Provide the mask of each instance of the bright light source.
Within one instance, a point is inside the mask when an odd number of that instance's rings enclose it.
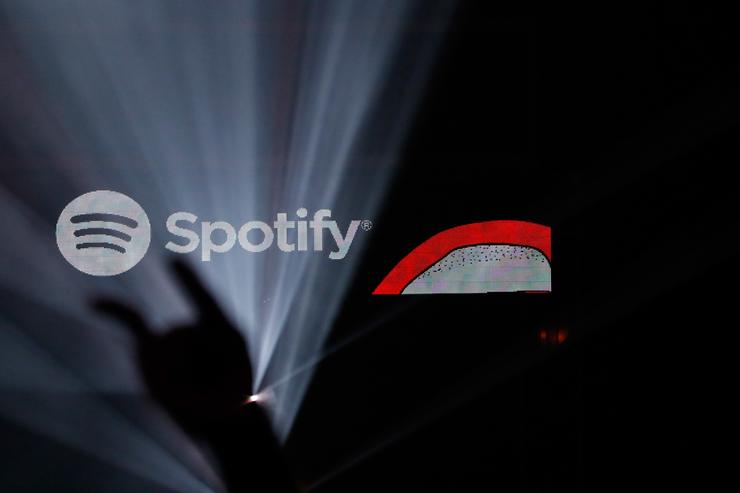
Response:
[[[261,394],[257,393],[259,394],[254,394],[250,396],[246,399],[245,404],[254,403],[259,403],[264,401],[265,397]]]

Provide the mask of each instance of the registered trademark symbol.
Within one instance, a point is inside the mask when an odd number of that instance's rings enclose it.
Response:
[[[373,224],[371,220],[366,219],[361,222],[361,227],[364,231],[368,231],[373,228]]]

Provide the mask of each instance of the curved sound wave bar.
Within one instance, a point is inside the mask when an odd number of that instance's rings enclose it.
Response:
[[[112,236],[118,238],[127,242],[131,241],[132,237],[124,232],[108,228],[85,228],[74,231],[74,236],[77,237],[92,235],[105,235]]]
[[[139,225],[135,220],[121,215],[104,213],[89,213],[87,214],[82,214],[74,216],[70,219],[73,224],[75,224],[93,221],[100,221],[117,223],[131,228],[135,228]]]
[[[127,251],[123,247],[111,243],[103,242],[89,242],[87,243],[81,243],[76,245],[76,249],[99,248],[105,248],[114,250],[119,252],[123,254]]]

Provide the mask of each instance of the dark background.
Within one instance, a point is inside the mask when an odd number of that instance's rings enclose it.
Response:
[[[322,491],[622,491],[642,488],[706,487],[719,479],[724,468],[713,444],[724,432],[731,323],[724,320],[735,290],[725,288],[737,275],[733,198],[736,187],[729,174],[737,162],[738,61],[731,22],[721,12],[679,1],[539,6],[482,1],[464,3],[459,9],[413,129],[384,212],[375,223],[371,245],[329,344],[341,347],[319,367],[287,446],[298,477]],[[400,258],[433,234],[457,225],[492,219],[521,219],[553,226],[553,295],[489,295],[395,298],[366,296]],[[539,342],[539,331],[568,330],[568,340],[559,346]],[[380,318],[377,328],[357,333]]]
[[[731,376],[737,267],[735,184],[740,79],[734,18],[707,5],[673,2],[511,3],[463,0],[445,40],[382,212],[374,221],[370,243],[327,346],[331,354],[319,367],[285,448],[296,478],[318,492],[454,491],[595,492],[686,487],[706,491],[732,468],[719,451],[729,445],[730,401],[735,388]],[[553,227],[553,293],[549,295],[503,295],[372,297],[368,294],[405,254],[435,233],[462,224],[497,219],[520,219]],[[78,469],[53,491],[96,491],[96,477],[115,478],[122,490],[147,491],[152,486],[109,465],[0,421],[0,468],[32,484],[54,485],[54,474]],[[540,332],[569,334],[564,344],[542,343]],[[44,461],[43,478],[33,475],[35,462]]]

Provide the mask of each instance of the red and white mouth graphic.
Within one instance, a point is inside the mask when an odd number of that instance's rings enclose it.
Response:
[[[417,247],[399,262],[373,291],[374,295],[472,293],[501,292],[551,292],[551,231],[549,227],[524,221],[500,220],[476,223],[455,227],[438,233]]]

